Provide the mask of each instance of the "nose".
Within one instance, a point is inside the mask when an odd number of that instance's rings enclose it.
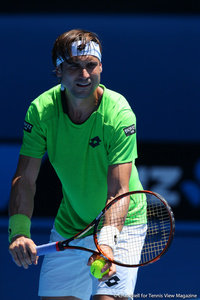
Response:
[[[86,68],[82,68],[84,69],[81,69],[80,76],[81,77],[79,78],[86,79],[90,77],[90,75]]]

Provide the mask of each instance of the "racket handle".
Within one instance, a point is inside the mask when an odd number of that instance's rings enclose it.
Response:
[[[57,252],[55,251],[59,251],[58,246],[57,247],[58,242],[52,242],[54,243],[43,244],[45,245],[36,246],[37,254],[39,256],[47,254]]]

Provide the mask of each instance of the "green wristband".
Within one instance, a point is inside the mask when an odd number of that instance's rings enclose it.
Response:
[[[9,235],[9,239],[8,237],[9,242],[11,242],[11,240],[14,236],[19,235],[24,235],[28,237],[29,239],[31,236],[30,231],[31,223],[30,219],[25,215],[21,214],[18,214],[11,216],[9,220],[9,227],[8,231]]]

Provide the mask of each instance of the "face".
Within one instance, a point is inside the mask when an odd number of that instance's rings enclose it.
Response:
[[[57,77],[61,77],[63,85],[65,86],[69,95],[71,94],[74,97],[81,99],[87,98],[93,94],[98,86],[100,82],[100,75],[102,71],[102,65],[97,57],[91,56],[78,56],[74,57],[67,62],[63,62],[61,67],[61,65],[57,67]]]

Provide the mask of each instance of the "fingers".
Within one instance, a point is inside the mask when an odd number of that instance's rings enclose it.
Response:
[[[21,237],[17,237],[14,241],[13,240],[9,247],[9,251],[13,258],[13,259],[17,266],[21,267],[21,266],[25,268],[23,269],[27,269],[29,266],[30,265],[34,264],[37,265],[38,260],[37,253],[35,248],[36,246],[32,240],[23,236],[19,236]]]
[[[102,274],[103,273],[107,270],[111,268],[112,270],[112,263],[108,261],[107,260],[104,266],[101,270]]]
[[[101,270],[102,274],[103,273],[108,269],[109,269],[109,272],[107,274],[103,275],[101,279],[98,280],[101,281],[105,281],[107,280],[115,274],[116,274],[116,265],[110,261],[107,260],[105,265],[104,266]],[[95,253],[89,257],[87,265],[90,266],[91,266],[94,261],[98,259],[102,259],[102,256],[97,253]],[[111,252],[111,248],[106,246],[104,248],[104,253],[109,252],[109,257],[113,257],[113,254]]]
[[[87,265],[90,266],[91,266],[94,261],[98,259],[100,259],[101,256],[99,254],[95,253],[93,255],[89,257]]]
[[[102,269],[101,272],[104,273],[108,268],[109,270],[109,272],[107,274],[103,275],[101,279],[98,280],[101,281],[105,281],[107,280],[115,274],[116,274],[116,265],[108,261],[107,261],[105,265]]]

